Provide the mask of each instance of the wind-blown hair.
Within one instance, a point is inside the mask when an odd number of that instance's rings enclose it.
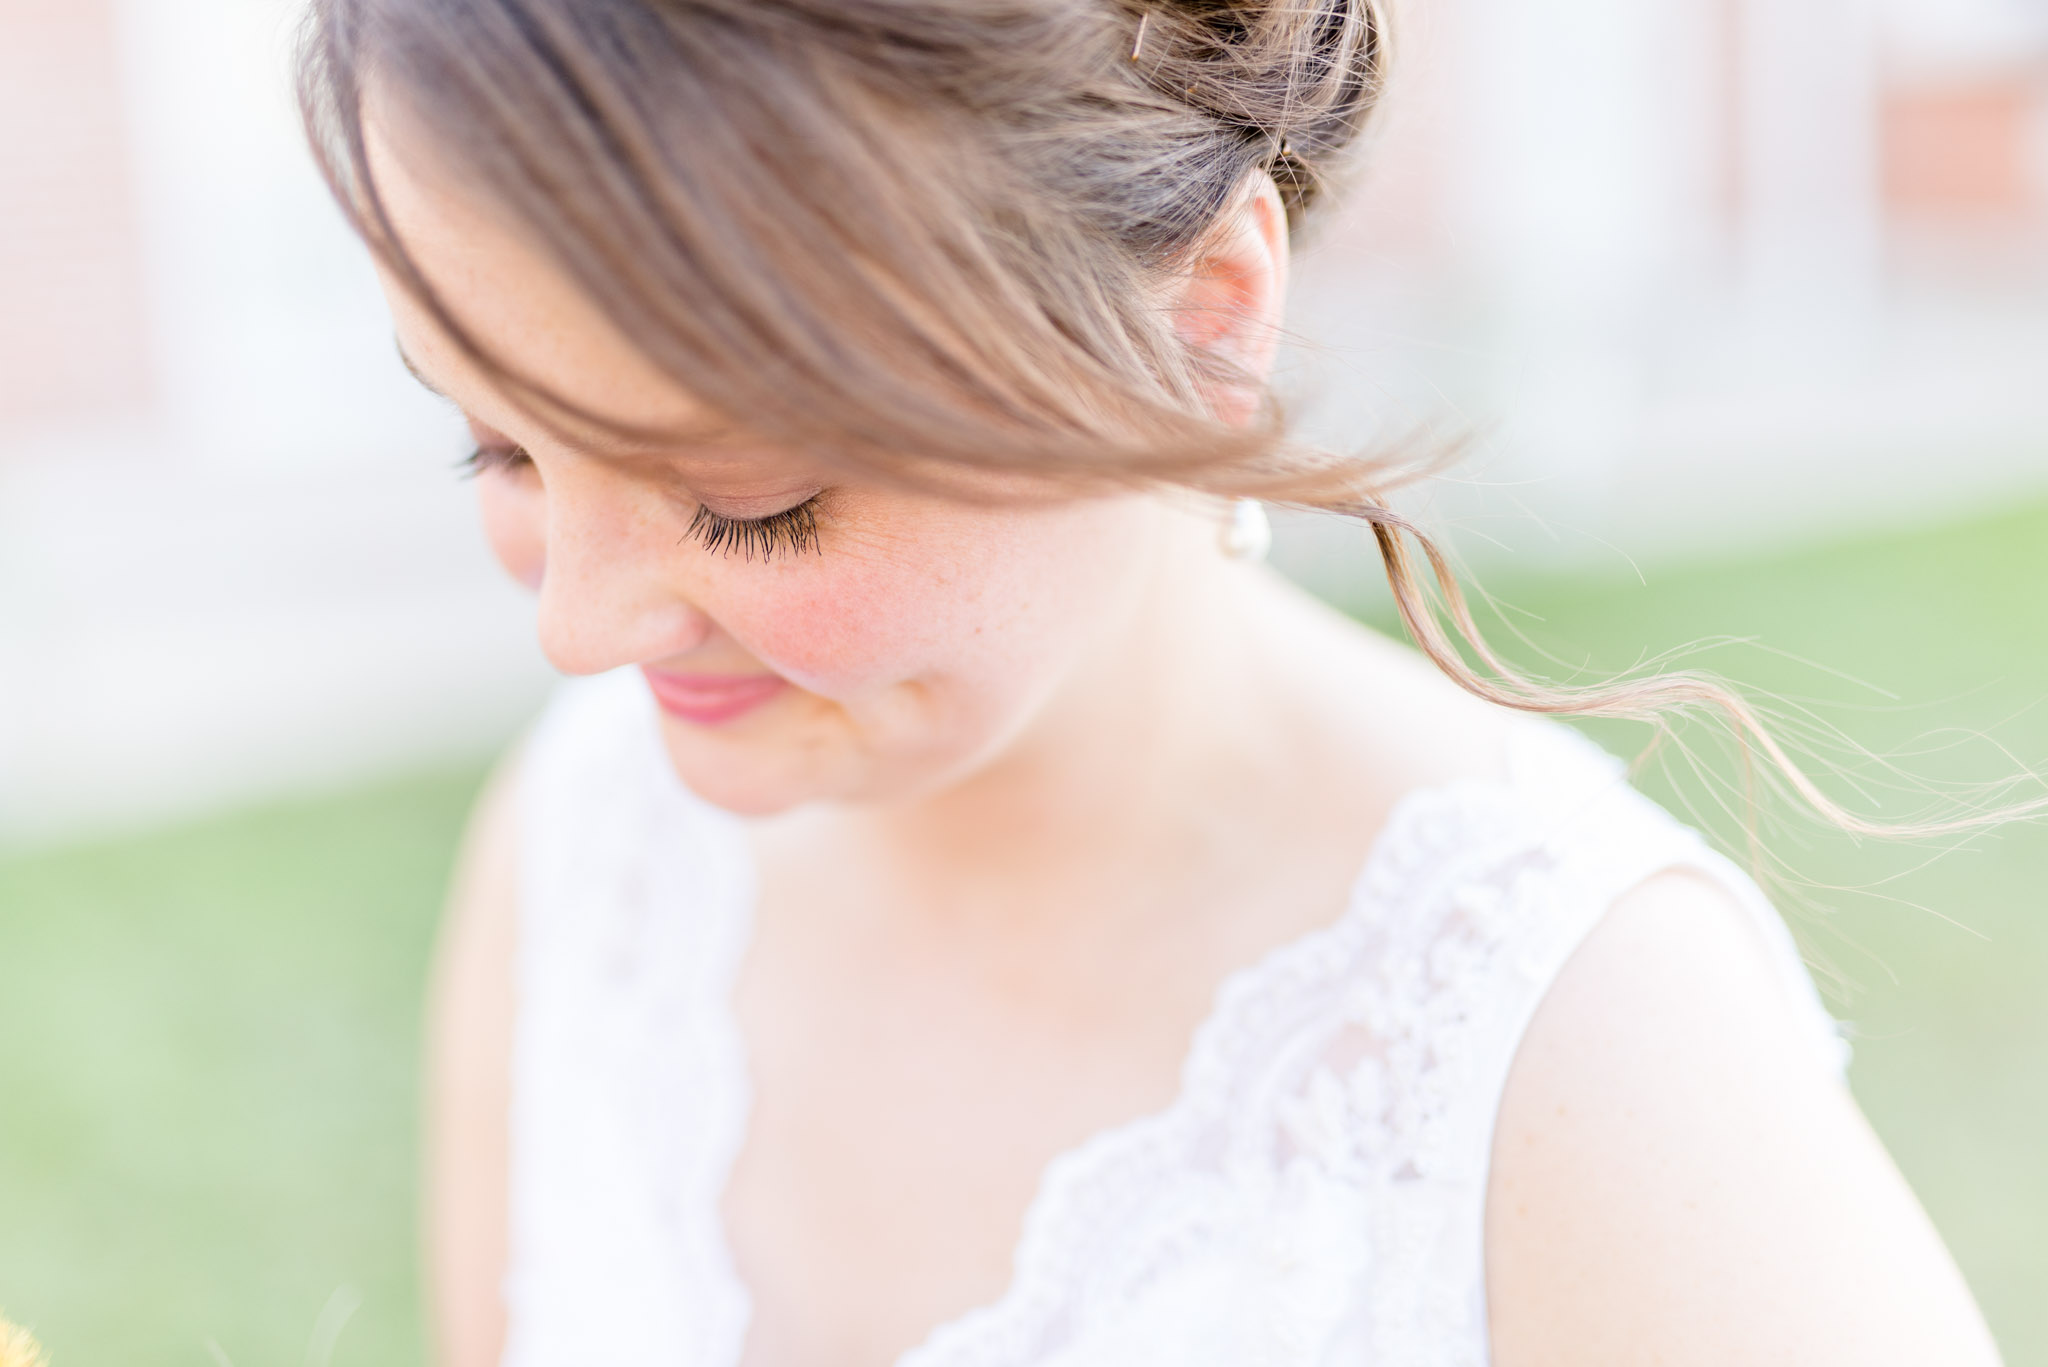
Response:
[[[1220,420],[1210,405],[1218,386],[1244,382],[1225,359],[1185,344],[1161,298],[1253,176],[1271,175],[1295,227],[1315,206],[1384,90],[1388,42],[1380,0],[314,0],[302,44],[299,92],[314,150],[346,214],[386,268],[476,365],[538,416],[621,427],[507,367],[448,311],[392,226],[366,156],[365,107],[421,136],[436,163],[549,260],[664,376],[736,429],[875,478],[941,479],[949,469],[996,469],[1080,485],[1173,485],[1342,514],[1371,524],[1399,613],[1419,647],[1461,687],[1507,708],[1660,721],[1674,709],[1720,710],[1795,791],[1836,824],[1867,833],[1901,831],[1843,811],[1788,758],[1746,701],[1709,676],[1680,671],[1567,689],[1524,677],[1487,648],[1442,551],[1385,500],[1412,469],[1396,460],[1342,457],[1293,443],[1269,398],[1252,422]],[[1973,817],[1910,827],[1916,834],[1980,823]]]

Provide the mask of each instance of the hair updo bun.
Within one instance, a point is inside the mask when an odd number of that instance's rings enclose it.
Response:
[[[1327,187],[1330,169],[1356,138],[1380,95],[1385,37],[1383,16],[1374,0],[1312,0],[1308,3],[1231,4],[1210,0],[1163,0],[1140,10],[1132,58],[1140,73],[1160,90],[1193,106],[1245,141],[1249,164],[1265,166],[1274,175],[1293,224]]]

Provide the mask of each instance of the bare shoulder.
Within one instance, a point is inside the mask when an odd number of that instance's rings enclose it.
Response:
[[[1269,583],[1259,619],[1269,638],[1262,647],[1266,656],[1283,664],[1289,692],[1303,714],[1313,718],[1305,748],[1356,775],[1370,775],[1383,801],[1412,789],[1502,775],[1510,732],[1523,718],[1465,692],[1410,645],[1383,634],[1286,582]]]
[[[516,752],[497,768],[473,810],[451,890],[438,948],[429,999],[425,1216],[432,1316],[441,1367],[490,1367],[501,1359],[505,1336],[505,1312],[500,1293],[508,1247],[510,1056],[515,1005],[513,972],[518,920],[519,758]]]
[[[1701,876],[1667,871],[1618,900],[1566,966],[1539,1009],[1512,1067],[1496,1131],[1486,1217],[1488,1305],[1497,1367],[1533,1364],[1799,1364],[1803,1367],[1997,1363],[1997,1352],[1951,1258],[1844,1086],[1817,1063],[1801,1019],[1756,930],[1729,892]]]

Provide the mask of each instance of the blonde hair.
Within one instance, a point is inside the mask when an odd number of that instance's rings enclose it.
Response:
[[[1251,424],[1218,422],[1202,397],[1231,367],[1180,342],[1152,287],[1189,261],[1250,176],[1270,174],[1296,227],[1314,207],[1383,93],[1388,48],[1384,11],[1370,0],[314,0],[302,49],[299,90],[314,148],[343,208],[372,249],[470,359],[537,414],[618,427],[505,366],[448,311],[392,226],[366,156],[364,97],[423,133],[447,172],[500,211],[666,376],[755,436],[878,478],[938,479],[960,466],[1030,472],[1064,484],[1169,484],[1339,514],[1371,526],[1401,618],[1418,646],[1459,686],[1504,708],[1663,723],[1677,710],[1718,711],[1808,805],[1837,825],[1862,834],[1937,834],[2040,806],[1905,825],[1870,821],[1837,805],[1794,763],[1748,702],[1711,676],[1679,671],[1564,688],[1519,673],[1487,646],[1440,547],[1386,501],[1413,469],[1395,460],[1338,456],[1291,442],[1271,401]]]

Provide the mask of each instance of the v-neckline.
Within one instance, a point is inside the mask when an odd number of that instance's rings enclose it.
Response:
[[[1065,1231],[1077,1225],[1074,1195],[1089,1172],[1110,1165],[1123,1153],[1148,1152],[1228,1099],[1214,1094],[1227,1076],[1233,1026],[1263,982],[1311,971],[1373,926],[1372,911],[1395,885],[1399,851],[1439,809],[1487,795],[1498,797],[1520,787],[1520,757],[1537,722],[1517,717],[1508,729],[1498,775],[1466,777],[1410,788],[1391,804],[1348,887],[1343,909],[1335,919],[1279,943],[1226,973],[1219,981],[1182,1054],[1173,1096],[1165,1106],[1098,1129],[1055,1153],[1038,1171],[1011,1254],[1009,1277],[997,1297],[946,1316],[891,1362],[891,1367],[941,1367],[958,1344],[1026,1314],[1050,1295]],[[723,1284],[716,1293],[728,1302],[718,1320],[729,1327],[729,1339],[704,1367],[742,1367],[753,1316],[753,1292],[739,1271],[724,1213],[725,1196],[751,1128],[753,1078],[733,999],[740,967],[751,947],[759,884],[757,861],[740,822],[728,817],[726,836],[739,872],[723,907],[703,1017],[726,1064],[728,1086],[705,1089],[719,1098],[723,1113],[706,1119],[717,1131],[702,1198],[688,1215],[704,1225],[693,1233]]]

